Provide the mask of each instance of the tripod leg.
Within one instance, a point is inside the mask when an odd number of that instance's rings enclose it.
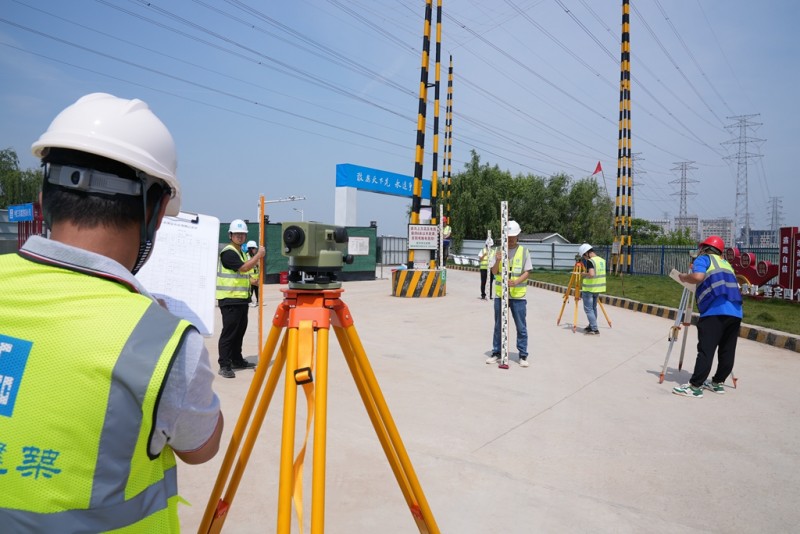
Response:
[[[598,299],[598,303],[608,324],[610,328],[612,327],[612,323],[606,311],[601,299],[599,297]]]
[[[348,343],[341,346],[346,358],[354,360],[350,370],[355,365],[360,372],[353,373],[353,377],[356,382],[363,380],[365,389],[371,397],[373,402],[365,402],[365,409],[370,410],[374,406],[393,447],[393,451],[384,450],[391,465],[396,457],[408,482],[411,492],[412,502],[407,500],[411,512],[420,531],[424,533],[430,532],[435,533],[439,531],[401,439],[398,432],[354,326],[352,324],[343,329]],[[402,489],[405,481],[398,476],[398,482]],[[383,431],[376,427],[376,431],[379,435]]]
[[[224,488],[240,445],[242,437],[251,418],[252,410],[257,398],[282,329],[279,325],[273,325],[259,357],[259,363],[244,402],[214,486],[201,522],[198,532],[218,532],[221,528],[230,505],[233,495],[220,500]],[[259,427],[263,418],[263,414],[258,421]]]
[[[580,289],[576,286],[575,293],[575,306],[574,313],[573,327],[572,329],[574,334],[577,329],[578,312],[579,306],[579,302],[581,298]]]
[[[388,433],[379,416],[375,402],[366,386],[366,382],[353,354],[353,349],[343,328],[334,327],[335,333],[345,355],[345,359],[368,414],[383,449],[387,456],[391,468],[399,484],[407,503],[411,506],[413,499],[408,481],[403,472],[398,459],[392,448]],[[388,457],[389,453],[393,455]]]
[[[328,365],[329,328],[320,328],[317,333],[317,353],[315,373],[315,407],[312,486],[311,534],[320,534],[324,532],[325,479],[326,469],[326,439],[327,417]]]
[[[669,341],[669,346],[659,378],[659,383],[663,383],[668,363],[674,344],[677,339],[686,306],[686,302],[688,290],[684,289],[678,309],[675,321],[673,325],[670,329],[670,333],[668,337]]]
[[[569,299],[573,286],[575,274],[574,276],[574,272],[571,276],[563,298],[561,309],[557,319],[557,325],[559,325],[566,305]]]
[[[291,509],[293,490],[293,458],[295,434],[295,424],[297,397],[294,372],[297,368],[298,356],[298,330],[295,326],[287,329],[287,349],[285,371],[285,384],[282,435],[281,442],[279,487],[278,496],[278,511],[276,532],[280,534],[289,534],[291,529]]]

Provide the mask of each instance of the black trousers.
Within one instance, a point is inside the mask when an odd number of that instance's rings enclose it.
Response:
[[[713,315],[700,318],[697,325],[698,334],[697,357],[693,374],[690,380],[691,385],[700,388],[711,372],[715,350],[717,352],[718,360],[717,369],[711,380],[716,383],[723,383],[731,373],[734,365],[735,353],[741,323],[741,319],[737,317],[724,315]]]
[[[241,363],[243,359],[242,350],[243,338],[248,325],[248,315],[249,309],[247,300],[242,300],[242,303],[222,305],[219,306],[222,318],[222,331],[219,338],[218,347],[219,356],[218,361],[220,368],[230,367],[233,362]]]
[[[488,269],[480,269],[481,291],[481,298],[484,299],[486,298],[486,287],[487,285]],[[490,289],[491,291],[491,284],[489,284]]]

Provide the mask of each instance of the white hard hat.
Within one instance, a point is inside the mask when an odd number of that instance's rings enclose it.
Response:
[[[581,245],[580,246],[578,250],[579,255],[582,256],[592,249],[592,245],[585,243]]]
[[[229,228],[228,233],[247,233],[248,229],[246,223],[240,219],[236,219],[231,222]]]
[[[44,158],[49,147],[71,149],[101,156],[126,164],[135,169],[162,180],[172,189],[173,195],[168,204],[166,214],[174,217],[180,210],[180,185],[176,176],[177,158],[174,140],[166,127],[143,101],[136,99],[128,100],[104,93],[94,93],[84,96],[58,114],[47,129],[31,147],[33,154],[39,158]]]
[[[494,242],[492,238],[490,237],[488,237],[485,242],[485,246],[489,248],[493,247],[494,246]]]
[[[246,245],[246,248],[258,248],[258,246],[256,242],[251,240],[252,241],[248,241]]]
[[[507,224],[507,230],[508,236],[513,237],[518,236],[521,232],[521,228],[519,224],[514,220],[510,220]]]

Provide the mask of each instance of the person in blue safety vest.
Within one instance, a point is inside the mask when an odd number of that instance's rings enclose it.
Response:
[[[698,342],[697,347],[698,352],[693,373],[688,383],[673,388],[673,394],[695,398],[702,398],[704,389],[720,394],[725,394],[724,382],[732,372],[734,366],[735,354],[743,314],[741,293],[733,268],[721,255],[724,248],[724,241],[718,236],[710,236],[699,244],[699,255],[693,262],[690,273],[682,273],[678,276],[682,282],[696,284],[695,298],[700,315],[697,325]],[[717,352],[718,362],[716,371],[709,382],[715,350]]]
[[[246,223],[239,218],[230,223],[228,233],[230,241],[220,252],[218,262],[216,296],[222,319],[222,329],[218,343],[218,351],[219,375],[225,378],[235,378],[234,369],[253,369],[255,364],[244,359],[242,352],[243,339],[248,325],[248,307],[251,297],[251,279],[253,270],[265,255],[265,248],[261,246],[251,258],[241,249],[247,239],[248,231]]]
[[[597,315],[598,300],[601,294],[606,292],[606,263],[604,259],[596,254],[590,244],[584,243],[579,248],[579,254],[583,261],[586,272],[582,280],[581,295],[585,312],[589,325],[584,329],[584,333],[588,335],[599,335],[597,320]]]
[[[60,112],[31,148],[43,164],[41,203],[51,239],[32,235],[16,253],[0,255],[0,528],[4,532],[179,532],[176,456],[189,465],[207,462],[217,454],[223,425],[219,399],[212,389],[213,375],[202,336],[192,324],[173,315],[156,301],[134,276],[148,259],[164,216],[178,216],[181,197],[174,140],[166,127],[142,100],[95,93],[83,97]]]
[[[518,237],[521,232],[521,227],[516,221],[510,220],[507,224],[508,245],[509,291],[508,306],[515,324],[517,336],[516,344],[519,355],[519,363],[521,367],[528,367],[528,337],[526,319],[526,307],[527,279],[532,268],[532,264],[529,252],[524,246],[518,245]],[[492,349],[492,353],[486,361],[487,364],[496,363],[500,360],[501,336],[502,275],[499,271],[502,251],[498,249],[497,253],[490,257],[490,270],[494,278],[495,297],[494,302],[494,327]]]

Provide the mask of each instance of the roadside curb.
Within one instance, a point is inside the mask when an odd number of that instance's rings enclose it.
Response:
[[[800,353],[800,336],[743,323],[740,330],[740,337],[772,346]],[[677,317],[677,309],[657,305],[647,304],[621,297],[602,295],[601,299],[603,303],[622,308],[673,320]],[[566,292],[566,286],[551,283],[529,280],[528,285],[539,288],[562,293]],[[447,268],[469,271],[477,271],[478,269],[468,266],[450,266]],[[698,313],[692,313],[692,324],[696,324],[698,317]]]

